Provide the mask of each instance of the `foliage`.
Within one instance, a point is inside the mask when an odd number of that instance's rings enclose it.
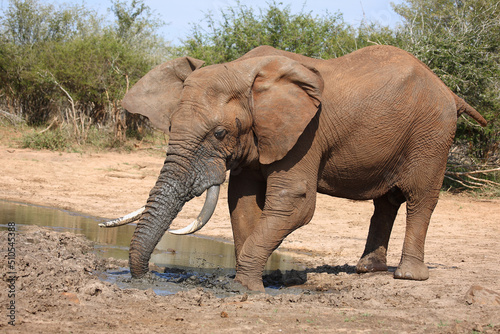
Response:
[[[23,148],[38,149],[36,150],[45,149],[55,151],[67,150],[70,146],[70,140],[67,132],[64,132],[61,128],[56,130],[43,132],[44,133],[31,131],[24,134],[21,140],[21,145]]]
[[[111,0],[112,5],[110,9],[116,17],[116,33],[122,40],[134,40],[131,44],[135,45],[143,43],[146,36],[155,40],[156,38],[156,30],[164,25],[164,22],[155,15],[150,8],[141,1],[135,0],[131,1],[130,6],[126,1]]]
[[[91,125],[101,125],[112,124],[118,137],[125,133],[124,117],[119,102],[129,87],[147,72],[150,68],[163,60],[167,44],[154,32],[163,24],[142,1],[132,0],[130,6],[125,2],[116,0],[112,1],[112,11],[116,16],[116,21],[112,24],[106,24],[103,18],[81,5],[71,5],[65,4],[58,7],[35,0],[10,0],[8,7],[0,18],[0,95],[4,106],[11,113],[25,118],[29,124],[44,124],[56,119],[72,125],[77,141],[85,141],[84,137]]]
[[[500,139],[500,62],[500,3],[496,0],[407,0],[399,5],[394,5],[394,9],[403,18],[403,26],[397,31],[398,45],[416,56],[426,64],[458,95],[462,97],[485,117],[489,123],[486,128],[482,128],[464,118],[458,123],[457,140],[466,140],[470,143],[471,153],[485,162],[498,151],[498,143]]]
[[[36,127],[24,132],[19,140],[18,145],[23,148],[28,148],[36,150],[43,150],[80,152],[87,149],[94,150],[107,150],[112,149],[129,151],[133,148],[134,139],[124,141],[120,140],[114,136],[114,132],[108,128],[99,128],[95,126],[90,126],[86,134],[84,141],[76,141],[73,135],[74,131],[70,125],[50,129],[38,131]]]
[[[292,14],[289,6],[285,6],[281,3],[271,2],[266,9],[259,9],[258,13],[252,8],[238,2],[235,7],[229,7],[221,11],[222,21],[216,21],[212,12],[205,15],[209,31],[205,31],[200,25],[194,25],[191,36],[183,41],[184,46],[183,50],[193,57],[205,60],[209,64],[221,63],[236,59],[257,46],[264,45],[269,45],[279,49],[302,54],[307,56],[326,59],[343,55],[351,52],[361,47],[380,42],[385,43],[392,39],[392,32],[387,28],[382,28],[375,24],[363,24],[357,29],[345,23],[341,13],[332,14],[327,12],[322,16],[315,16],[302,10],[299,14]]]

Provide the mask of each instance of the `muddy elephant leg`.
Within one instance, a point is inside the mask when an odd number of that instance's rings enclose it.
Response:
[[[389,240],[396,215],[404,198],[398,189],[399,194],[389,193],[374,200],[374,204],[375,210],[371,220],[368,236],[364,252],[356,267],[357,273],[362,273],[380,271],[387,271],[388,268],[386,259]]]
[[[429,276],[429,272],[428,268],[424,263],[424,252],[425,240],[431,216],[438,200],[439,190],[427,193],[425,198],[416,198],[408,200],[407,205],[406,229],[401,260],[394,274],[394,278],[417,280],[426,280]]]
[[[236,271],[239,266],[238,260],[241,249],[247,238],[251,235],[260,219],[264,205],[265,199],[266,184],[262,177],[252,170],[243,170],[237,175],[231,173],[229,181],[228,194],[228,201],[230,213],[235,248],[236,262]]]
[[[316,197],[316,179],[310,181],[311,187],[307,187],[308,182],[301,178],[297,178],[290,182],[282,182],[285,180],[279,180],[279,185],[273,186],[269,180],[268,181],[265,206],[261,217],[250,236],[248,237],[240,251],[238,259],[239,264],[235,280],[251,290],[258,291],[264,291],[264,287],[262,281],[262,274],[267,261],[272,252],[279,246],[285,237],[296,229],[308,223],[313,216]]]

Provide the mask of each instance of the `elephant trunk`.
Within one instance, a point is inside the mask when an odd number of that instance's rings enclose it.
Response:
[[[145,275],[148,271],[149,260],[154,249],[170,225],[172,221],[183,207],[184,203],[191,199],[181,188],[179,185],[172,185],[164,183],[159,180],[151,192],[144,211],[138,223],[131,241],[129,255],[129,262],[132,278],[139,278]]]
[[[212,160],[209,167],[202,165],[193,163],[194,157],[182,146],[187,146],[186,141],[180,141],[181,145],[175,142],[174,138],[170,138],[168,153],[159,177],[155,185],[150,192],[145,208],[140,217],[132,238],[129,251],[129,262],[132,278],[139,278],[145,275],[148,271],[149,260],[154,249],[186,202],[196,196],[200,196],[208,188],[206,202],[211,204],[204,207],[197,220],[187,230],[183,229],[179,232],[191,233],[200,228],[208,221],[216,205],[219,192],[219,185],[223,183],[225,178],[225,160]]]

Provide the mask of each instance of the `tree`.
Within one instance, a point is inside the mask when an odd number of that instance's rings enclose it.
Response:
[[[369,40],[385,43],[392,38],[392,33],[389,29],[380,27],[374,24],[362,26],[356,29],[344,22],[343,18],[341,13],[332,14],[328,12],[323,16],[314,16],[310,13],[302,11],[297,14],[292,14],[289,6],[274,2],[268,3],[268,8],[256,10],[238,2],[235,7],[228,7],[221,11],[222,21],[216,21],[213,14],[206,14],[206,22],[209,30],[205,31],[200,25],[194,25],[191,36],[184,41],[184,50],[191,56],[205,60],[209,64],[219,63],[234,60],[250,50],[260,45],[269,45],[279,49],[302,54],[307,56],[327,59],[349,53],[361,47],[372,44]]]
[[[148,49],[154,49],[156,45],[164,45],[165,43],[157,33],[158,29],[166,25],[160,18],[156,16],[149,6],[145,5],[144,0],[132,0],[129,5],[128,1],[110,0],[111,4],[110,11],[115,15],[115,31],[118,38],[135,50],[141,50],[145,47]]]
[[[52,95],[58,90],[52,84],[48,84],[41,74],[51,70],[46,65],[40,56],[55,43],[65,43],[78,35],[81,27],[95,27],[94,22],[96,18],[94,14],[80,6],[61,6],[58,10],[52,5],[47,5],[35,0],[11,0],[0,24],[0,30],[3,36],[2,43],[2,56],[0,60],[0,67],[5,71],[2,71],[2,85],[0,89],[5,95],[11,106],[30,123],[35,124],[46,122],[55,106],[53,101],[58,99]],[[60,62],[59,66],[70,66],[71,64],[64,63],[64,57]],[[88,28],[85,33],[91,33]]]
[[[463,119],[458,123],[457,139],[470,142],[471,153],[485,161],[497,151],[500,137],[500,97],[499,93],[500,83],[500,3],[496,0],[407,0],[399,5],[393,5],[394,9],[403,18],[403,25],[397,32],[399,46],[413,54],[429,66],[457,95],[461,96],[485,116],[489,123],[487,127],[483,129]]]
[[[83,6],[66,4],[58,7],[35,0],[11,0],[0,21],[0,93],[13,112],[27,120],[28,124],[41,124],[49,122],[56,117],[72,127],[78,140],[85,140],[85,132],[92,125],[115,125],[123,123],[119,102],[129,87],[147,72],[152,67],[165,59],[161,52],[166,49],[166,44],[156,31],[160,24],[151,11],[142,1],[133,0],[129,6],[126,2],[113,1],[114,12],[117,16],[116,25],[108,25],[104,19]]]

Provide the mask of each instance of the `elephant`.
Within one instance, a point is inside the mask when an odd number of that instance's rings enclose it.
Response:
[[[449,151],[456,129],[457,116],[465,112],[484,127],[486,121],[476,110],[455,94],[424,64],[412,55],[396,47],[373,45],[332,60],[315,59],[266,46],[257,47],[238,59],[227,63],[203,67],[203,61],[188,57],[173,59],[151,70],[125,95],[121,105],[130,112],[144,115],[158,128],[169,133],[169,143],[163,167],[144,208],[130,215],[101,225],[112,226],[138,221],[130,246],[129,261],[132,278],[147,274],[151,253],[185,203],[207,191],[207,199],[199,217],[188,227],[171,232],[180,234],[193,233],[206,225],[217,202],[220,187],[229,171],[228,201],[236,255],[236,282],[251,290],[264,291],[262,276],[267,259],[289,234],[310,221],[314,213],[317,193],[355,200],[373,200],[374,207],[364,251],[356,267],[358,273],[387,271],[387,248],[394,221],[400,205],[406,202],[406,227],[401,259],[393,276],[398,279],[427,280],[430,272],[424,262],[424,245],[430,219],[439,197]]]

